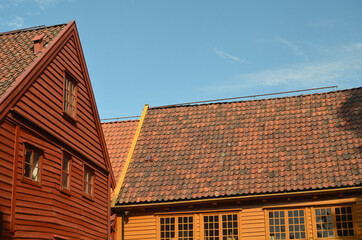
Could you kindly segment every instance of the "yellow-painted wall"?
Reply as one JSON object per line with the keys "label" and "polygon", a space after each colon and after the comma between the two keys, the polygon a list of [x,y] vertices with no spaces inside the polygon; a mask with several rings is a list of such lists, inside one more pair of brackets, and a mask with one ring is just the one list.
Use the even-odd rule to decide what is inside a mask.
{"label": "yellow-painted wall", "polygon": [[[222,204],[215,204],[209,203],[201,205],[195,205],[191,208],[187,206],[164,207],[160,206],[153,208],[144,208],[141,210],[137,208],[130,209],[125,223],[125,240],[133,240],[131,239],[144,240],[159,239],[157,231],[158,226],[157,221],[157,216],[174,216],[186,214],[190,215],[194,215],[194,239],[201,239],[203,234],[201,231],[202,214],[216,211],[228,212],[228,210],[239,212],[241,217],[239,229],[242,240],[268,240],[266,226],[267,228],[266,215],[267,210],[272,209],[299,208],[305,209],[306,225],[306,232],[309,240],[314,239],[312,221],[307,221],[312,219],[312,212],[311,210],[313,206],[329,206],[346,204],[355,206],[355,213],[354,217],[357,224],[356,228],[358,237],[353,239],[362,239],[362,192],[356,192],[358,193],[344,194],[343,197],[335,195],[315,198],[311,196],[304,197],[299,199],[295,198],[289,199],[285,198],[273,199],[262,199],[250,201],[235,202],[226,202]],[[121,240],[121,234],[117,234],[117,240]],[[119,226],[122,222],[120,217],[117,222]],[[345,238],[350,240],[352,238]]]}

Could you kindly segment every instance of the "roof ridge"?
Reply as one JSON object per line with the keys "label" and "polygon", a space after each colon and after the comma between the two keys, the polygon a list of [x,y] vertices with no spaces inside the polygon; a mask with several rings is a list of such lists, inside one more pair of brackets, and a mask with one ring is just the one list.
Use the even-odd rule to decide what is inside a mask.
{"label": "roof ridge", "polygon": [[55,27],[65,25],[67,25],[67,23],[62,23],[64,24],[57,24],[48,26],[44,25],[40,25],[26,28],[14,30],[5,32],[1,32],[0,35],[0,36],[5,35],[17,33],[23,32],[36,30],[41,29]]}
{"label": "roof ridge", "polygon": [[[344,89],[332,91],[316,93],[302,94],[290,96],[278,97],[267,98],[255,99],[246,100],[230,101],[226,101],[214,102],[195,104],[197,103],[191,104],[185,104],[179,103],[181,104],[166,105],[162,106],[150,107],[149,110],[158,109],[167,109],[171,108],[188,107],[192,107],[212,105],[226,104],[235,103],[247,102],[260,101],[264,101],[274,99],[282,99],[298,97],[304,96],[303,97],[307,96],[316,95],[331,94],[339,92],[350,91],[356,90],[362,88],[362,87],[355,87],[357,88]],[[251,98],[254,96],[248,96],[244,98]],[[209,100],[212,101],[214,100]]]}
{"label": "roof ridge", "polygon": [[101,124],[109,124],[120,123],[131,122],[135,122],[139,121],[139,119],[135,119],[133,120],[121,120],[115,121],[101,122]]}

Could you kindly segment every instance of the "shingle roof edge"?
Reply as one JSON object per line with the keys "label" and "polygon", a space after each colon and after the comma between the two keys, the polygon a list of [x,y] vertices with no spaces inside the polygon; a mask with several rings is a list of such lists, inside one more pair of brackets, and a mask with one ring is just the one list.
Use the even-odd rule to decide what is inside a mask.
{"label": "shingle roof edge", "polygon": [[[333,91],[324,92],[318,93],[302,94],[290,96],[278,97],[263,98],[257,99],[247,100],[231,101],[210,102],[214,100],[210,100],[209,99],[210,103],[194,104],[186,104],[188,103],[183,104],[179,104],[165,105],[161,106],[149,107],[149,110],[164,109],[172,108],[185,107],[194,107],[201,106],[225,104],[236,103],[246,102],[261,101],[265,101],[273,99],[284,99],[289,98],[302,97],[320,95],[327,94],[331,94],[339,92],[350,91],[356,90],[362,88],[362,86],[360,87],[352,88],[348,89],[344,89]],[[242,98],[244,97],[239,97]]]}
{"label": "shingle roof edge", "polygon": [[234,195],[224,195],[216,197],[192,198],[179,199],[175,199],[168,201],[152,201],[146,202],[148,201],[139,202],[121,203],[117,202],[117,204],[113,207],[123,207],[134,206],[158,204],[180,204],[190,202],[190,201],[195,202],[211,201],[228,200],[236,199],[241,198],[257,198],[270,197],[290,195],[306,195],[316,193],[334,192],[350,191],[354,190],[355,191],[362,191],[362,184],[358,185],[326,188],[314,188],[316,189],[311,188],[297,191],[291,191],[263,193],[252,194]]}
{"label": "shingle roof edge", "polygon": [[141,120],[137,119],[135,120],[131,120],[117,121],[102,122],[101,121],[102,126],[104,124],[113,124],[120,123],[133,122],[137,122]]}
{"label": "shingle roof edge", "polygon": [[67,23],[64,23],[60,24],[50,25],[48,26],[42,25],[26,28],[15,30],[4,32],[0,32],[0,36],[4,35],[8,35],[17,33],[22,32],[31,31],[41,29],[55,27],[59,26],[63,26],[67,25]]}

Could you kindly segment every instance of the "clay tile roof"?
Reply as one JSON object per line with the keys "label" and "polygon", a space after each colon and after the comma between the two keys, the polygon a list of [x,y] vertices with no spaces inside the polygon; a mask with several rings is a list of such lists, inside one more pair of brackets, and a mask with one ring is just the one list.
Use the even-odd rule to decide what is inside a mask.
{"label": "clay tile roof", "polygon": [[33,47],[33,43],[32,39],[37,36],[44,34],[44,47],[46,48],[51,41],[56,37],[66,24],[63,24],[46,27],[42,27],[32,28],[4,33],[0,33],[0,98],[15,80],[36,58],[40,53],[34,54]]}
{"label": "clay tile roof", "polygon": [[258,100],[159,108],[150,108],[147,114],[124,182],[118,198],[118,204],[131,204],[235,196],[287,192],[356,186],[361,185],[362,175],[361,144],[362,110],[362,88],[316,94]]}
{"label": "clay tile roof", "polygon": [[116,182],[117,183],[121,174],[124,165],[134,137],[138,124],[139,120],[132,120],[130,121],[124,121],[110,122],[102,123],[102,126],[111,163]]}

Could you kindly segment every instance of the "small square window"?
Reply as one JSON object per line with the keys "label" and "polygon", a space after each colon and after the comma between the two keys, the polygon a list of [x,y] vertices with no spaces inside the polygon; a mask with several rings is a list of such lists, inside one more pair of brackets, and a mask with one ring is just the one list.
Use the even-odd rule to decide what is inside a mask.
{"label": "small square window", "polygon": [[75,118],[76,104],[76,82],[69,74],[65,73],[64,90],[64,104],[63,109],[66,114],[73,118]]}
{"label": "small square window", "polygon": [[93,188],[94,182],[94,171],[88,167],[85,166],[84,171],[84,193],[88,194],[89,195],[93,196],[93,192],[94,192]]}
{"label": "small square window", "polygon": [[24,157],[23,174],[24,180],[25,180],[36,183],[40,183],[40,175],[41,167],[42,155],[42,151],[38,149],[27,144],[26,144],[24,149],[25,151]]}

